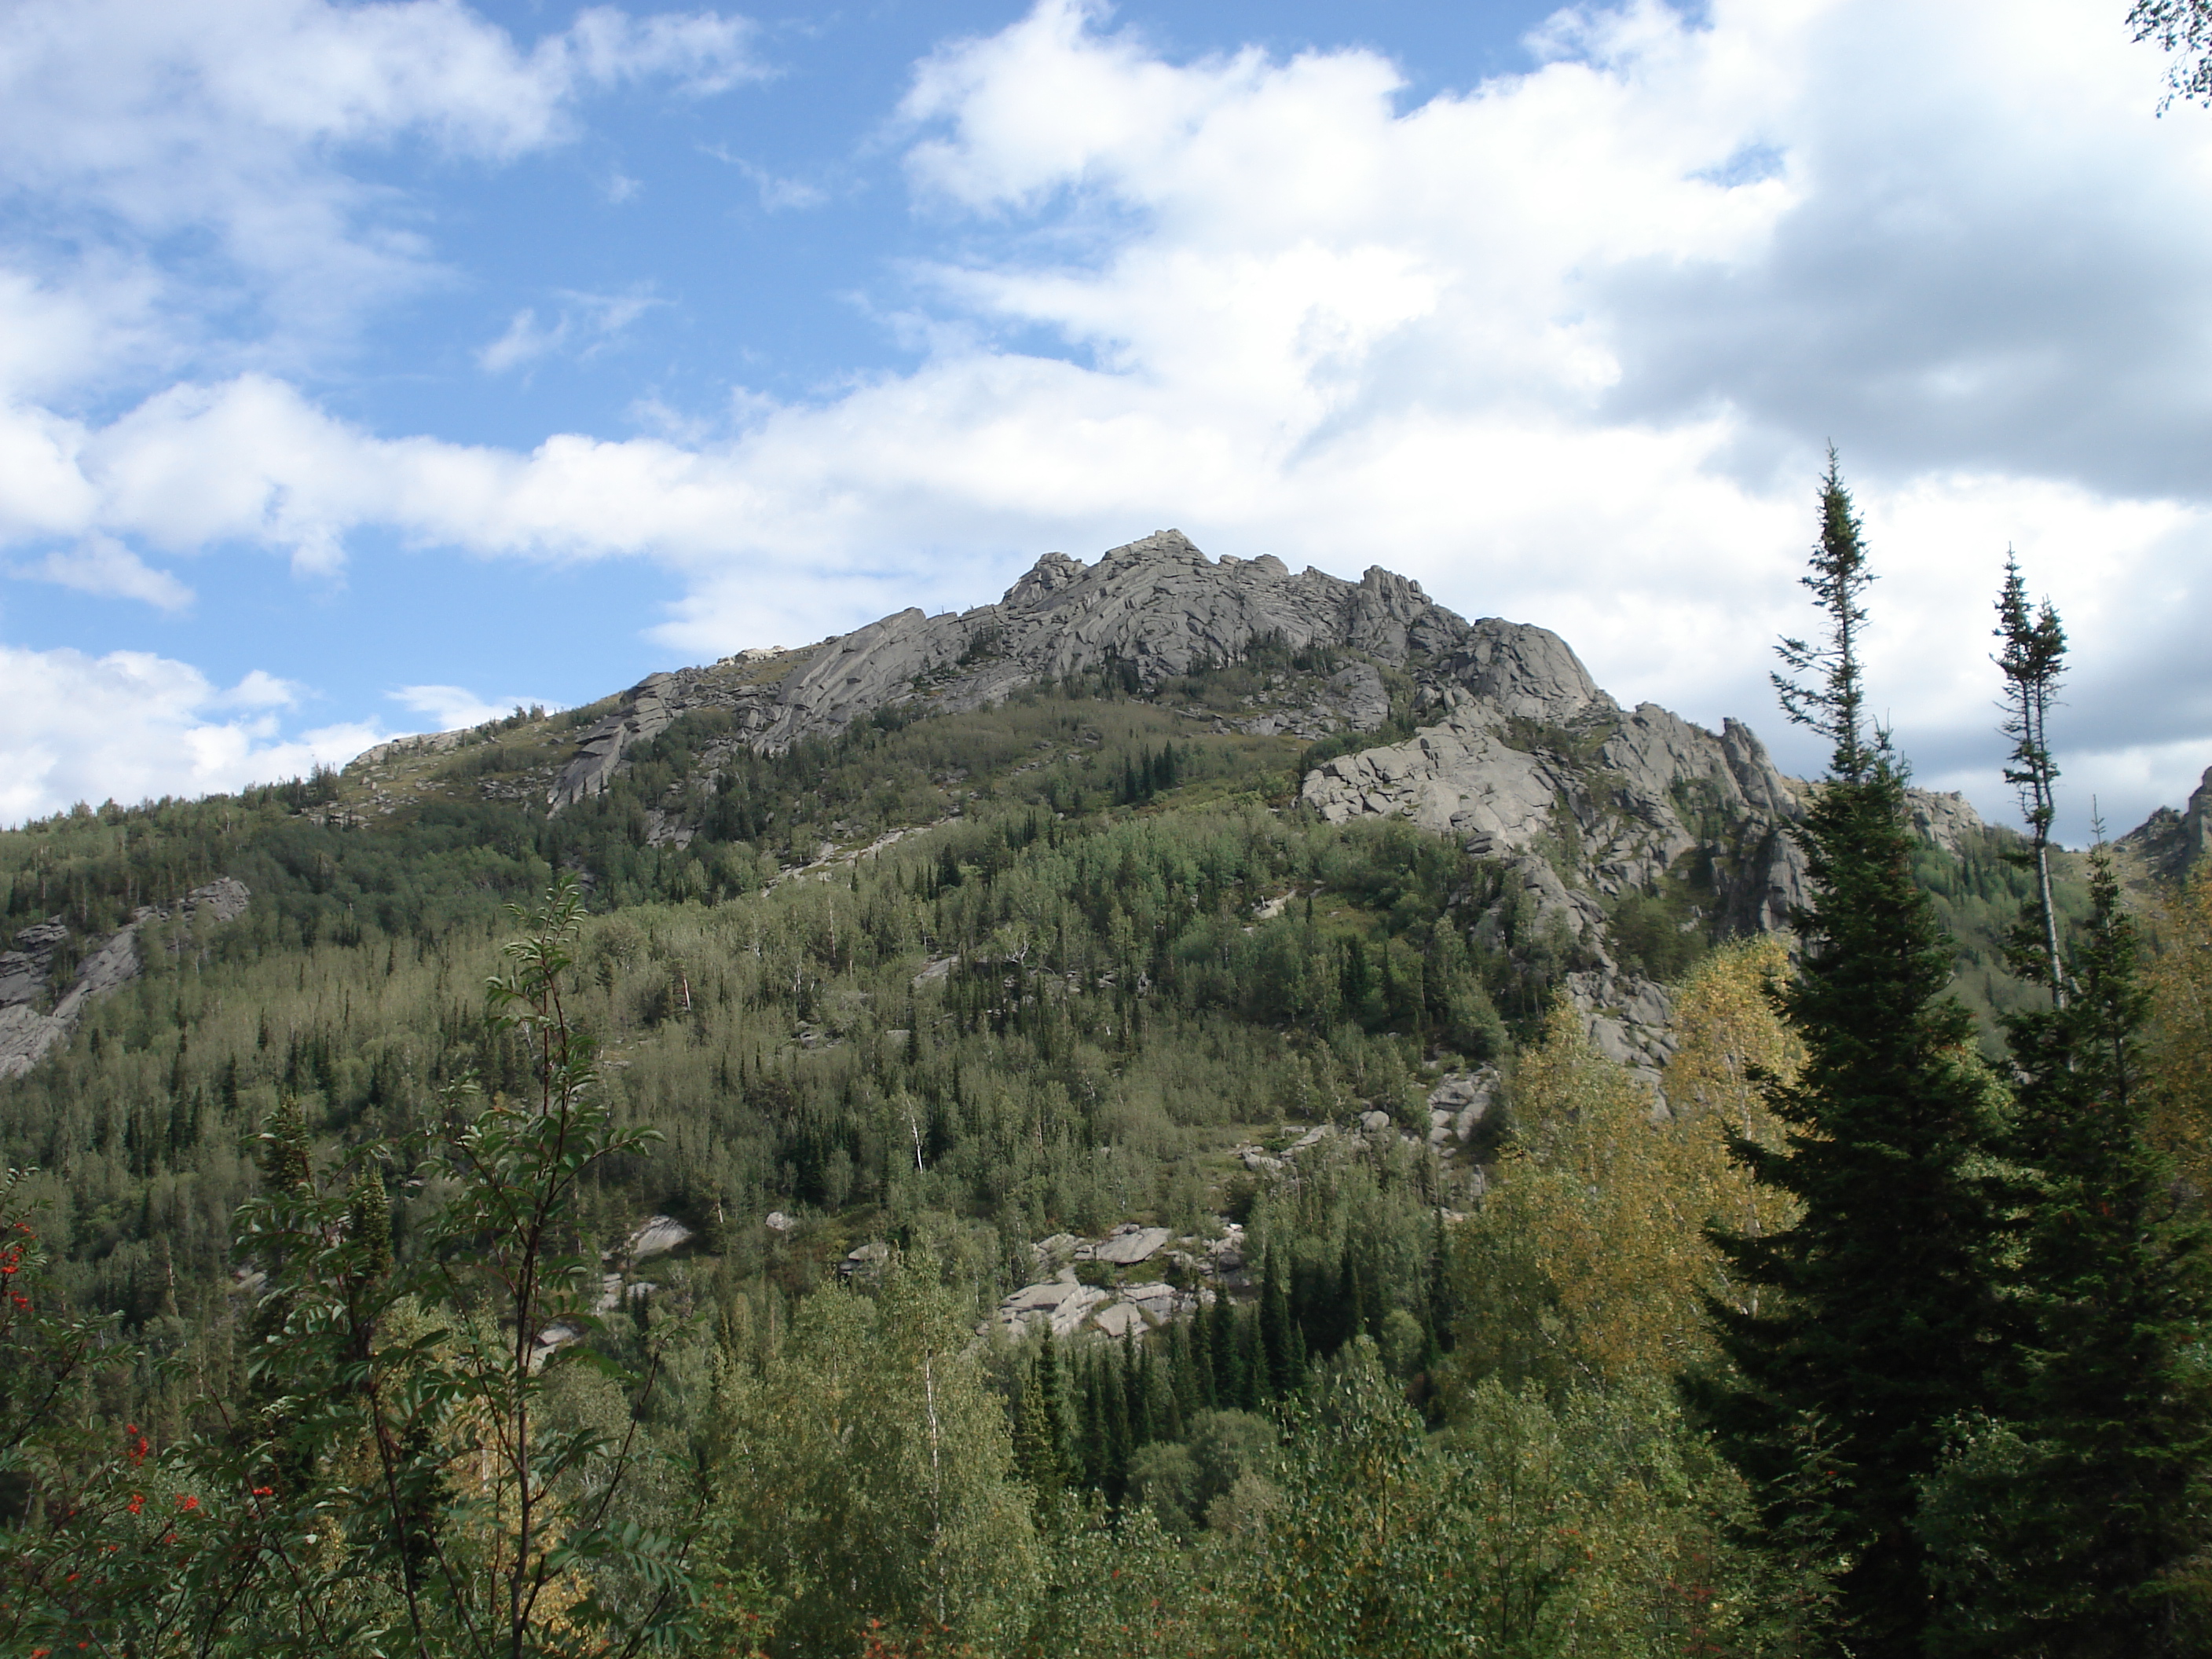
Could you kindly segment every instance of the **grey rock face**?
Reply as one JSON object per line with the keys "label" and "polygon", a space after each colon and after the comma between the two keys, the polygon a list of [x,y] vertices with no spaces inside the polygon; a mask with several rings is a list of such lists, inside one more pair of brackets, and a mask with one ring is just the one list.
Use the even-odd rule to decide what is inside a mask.
{"label": "grey rock face", "polygon": [[[135,977],[141,969],[138,935],[142,929],[174,920],[189,926],[220,924],[244,913],[251,894],[242,883],[223,877],[191,891],[172,907],[139,907],[127,923],[82,957],[68,990],[58,997],[50,1012],[40,1012],[36,1005],[48,988],[52,960],[68,932],[58,918],[26,928],[16,935],[17,950],[0,956],[0,1079],[24,1075],[52,1048],[66,1038],[87,1006]],[[183,940],[172,939],[169,948],[182,949]]]}
{"label": "grey rock face", "polygon": [[1545,629],[1490,620],[1472,625],[1424,684],[1425,702],[1439,718],[1407,741],[1328,761],[1303,781],[1301,798],[1329,822],[1401,817],[1458,840],[1470,854],[1501,866],[1497,898],[1477,927],[1477,939],[1494,948],[1508,945],[1512,927],[1558,929],[1587,967],[1567,976],[1564,988],[1595,1048],[1656,1084],[1672,1047],[1665,991],[1616,960],[1612,915],[1626,899],[1674,888],[1707,925],[1729,933],[1779,931],[1806,896],[1804,859],[1784,831],[1803,810],[1803,787],[1782,775],[1750,729],[1731,720],[1714,733],[1650,703],[1625,711],[1596,686],[1566,643]]}
{"label": "grey rock face", "polygon": [[[1212,560],[1171,529],[1111,550],[1089,567],[1061,553],[1047,553],[996,604],[934,617],[910,609],[802,651],[743,653],[721,664],[652,676],[624,695],[617,708],[586,732],[548,799],[554,810],[604,789],[629,750],[692,708],[720,708],[732,714],[741,742],[766,753],[835,732],[883,708],[912,703],[947,714],[983,707],[1038,681],[1120,663],[1150,687],[1206,661],[1235,661],[1261,640],[1358,652],[1375,659],[1345,665],[1314,708],[1300,717],[1258,716],[1245,727],[1318,736],[1328,730],[1376,730],[1389,720],[1389,696],[1376,666],[1462,652],[1486,665],[1513,624],[1470,624],[1429,599],[1417,584],[1376,567],[1353,584],[1311,568],[1294,575],[1275,557]],[[1552,706],[1539,687],[1546,665],[1530,664],[1515,688],[1530,708]]]}
{"label": "grey rock face", "polygon": [[1650,703],[1625,712],[1597,689],[1563,641],[1542,629],[1486,622],[1471,646],[1449,660],[1464,679],[1436,688],[1443,718],[1407,742],[1329,761],[1304,781],[1301,797],[1332,823],[1370,817],[1402,817],[1461,841],[1470,854],[1504,863],[1509,885],[1533,900],[1539,916],[1560,918],[1572,938],[1601,959],[1609,906],[1628,894],[1651,891],[1670,878],[1699,883],[1720,925],[1733,931],[1770,931],[1785,926],[1790,906],[1804,899],[1803,859],[1782,830],[1802,811],[1802,788],[1778,771],[1754,733],[1733,720],[1712,733]]}
{"label": "grey rock face", "polygon": [[2158,807],[2143,823],[2120,838],[2118,847],[2139,858],[2155,877],[2170,881],[2182,879],[2202,859],[2212,837],[2212,768],[2208,768],[2182,810]]}
{"label": "grey rock face", "polygon": [[1430,1125],[1427,1139],[1431,1145],[1443,1146],[1448,1139],[1464,1144],[1488,1114],[1501,1080],[1496,1067],[1485,1066],[1475,1072],[1448,1074],[1438,1081],[1426,1098]]}
{"label": "grey rock face", "polygon": [[21,929],[15,936],[15,950],[0,954],[0,1009],[33,1004],[42,997],[48,984],[53,957],[69,936],[66,926],[58,917]]}
{"label": "grey rock face", "polygon": [[1961,793],[1911,790],[1908,792],[1908,808],[1915,830],[1921,836],[1956,854],[1963,839],[1969,834],[1985,827],[1975,810]]}
{"label": "grey rock face", "polygon": [[1601,970],[1569,974],[1562,988],[1582,1019],[1585,1036],[1597,1053],[1633,1072],[1653,1090],[1655,1118],[1669,1115],[1661,1087],[1661,1075],[1679,1045],[1672,1028],[1673,1004],[1667,989],[1644,978]]}

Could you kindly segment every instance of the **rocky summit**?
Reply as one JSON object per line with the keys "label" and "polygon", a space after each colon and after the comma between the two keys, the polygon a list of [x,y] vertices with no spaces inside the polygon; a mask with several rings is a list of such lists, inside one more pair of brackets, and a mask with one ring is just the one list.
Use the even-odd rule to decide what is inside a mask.
{"label": "rocky summit", "polygon": [[[1093,564],[1048,552],[995,604],[933,617],[913,608],[801,650],[750,649],[713,665],[649,676],[581,735],[549,794],[553,811],[604,790],[634,749],[691,710],[718,708],[733,716],[738,744],[771,754],[891,708],[921,714],[971,711],[1054,678],[1106,668],[1145,690],[1208,664],[1236,662],[1262,643],[1327,654],[1328,662],[1268,707],[1219,724],[1250,732],[1308,738],[1370,732],[1387,741],[1326,761],[1304,778],[1298,797],[1328,821],[1395,817],[1449,836],[1510,873],[1485,924],[1491,935],[1553,929],[1594,966],[1567,982],[1601,1048],[1655,1078],[1668,1051],[1667,994],[1614,951],[1613,923],[1625,896],[1672,893],[1684,918],[1724,933],[1778,930],[1804,896],[1802,858],[1783,828],[1801,811],[1806,786],[1781,774],[1751,728],[1732,720],[1711,732],[1650,703],[1626,710],[1595,684],[1566,641],[1544,628],[1495,618],[1466,619],[1432,601],[1417,583],[1375,566],[1353,582],[1310,568],[1294,574],[1278,558],[1209,558],[1177,530],[1165,530],[1107,552]],[[1915,794],[1924,831],[1948,842],[1980,823],[1960,797]]]}
{"label": "rocky summit", "polygon": [[1508,624],[1470,624],[1429,600],[1418,584],[1373,567],[1355,584],[1310,568],[1295,575],[1277,558],[1209,560],[1179,532],[1169,529],[1112,550],[1089,567],[1060,552],[1048,553],[997,604],[932,617],[911,608],[805,649],[751,649],[714,665],[651,676],[625,695],[617,708],[586,733],[550,795],[556,808],[599,791],[630,748],[695,708],[728,709],[750,746],[776,752],[804,738],[828,735],[888,707],[942,714],[984,707],[1040,680],[1118,664],[1139,684],[1152,685],[1204,661],[1234,661],[1261,639],[1276,639],[1295,647],[1330,647],[1359,656],[1276,730],[1376,729],[1389,713],[1375,665],[1447,660],[1456,652],[1481,650],[1481,629],[1538,635]]}

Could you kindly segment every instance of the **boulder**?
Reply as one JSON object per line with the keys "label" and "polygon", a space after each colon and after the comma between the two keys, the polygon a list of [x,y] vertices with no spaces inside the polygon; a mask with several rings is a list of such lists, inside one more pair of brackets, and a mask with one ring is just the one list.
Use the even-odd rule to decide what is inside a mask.
{"label": "boulder", "polygon": [[890,1256],[890,1247],[886,1243],[872,1242],[857,1247],[839,1264],[838,1272],[842,1277],[869,1279],[879,1273]]}
{"label": "boulder", "polygon": [[1158,1227],[1135,1229],[1120,1233],[1096,1245],[1093,1250],[1094,1259],[1117,1266],[1132,1266],[1147,1260],[1170,1242],[1171,1235],[1168,1229]]}
{"label": "boulder", "polygon": [[1093,1322],[1106,1335],[1118,1340],[1132,1331],[1141,1333],[1147,1328],[1144,1314],[1139,1308],[1126,1302],[1116,1302],[1094,1315]]}
{"label": "boulder", "polygon": [[631,1237],[625,1246],[625,1254],[632,1263],[673,1250],[690,1240],[693,1231],[682,1223],[665,1215],[657,1215],[648,1218]]}

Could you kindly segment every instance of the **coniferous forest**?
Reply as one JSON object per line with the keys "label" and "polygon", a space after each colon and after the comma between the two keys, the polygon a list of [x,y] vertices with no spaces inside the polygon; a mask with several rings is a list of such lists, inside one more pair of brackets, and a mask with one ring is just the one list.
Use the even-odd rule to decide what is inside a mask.
{"label": "coniferous forest", "polygon": [[[1163,681],[1093,667],[958,714],[895,707],[769,755],[703,708],[636,745],[607,789],[549,813],[544,781],[603,708],[516,714],[413,757],[406,796],[374,811],[362,767],[222,798],[78,811],[0,836],[0,906],[58,985],[136,915],[141,968],[0,1091],[0,1652],[28,1655],[1512,1656],[2184,1656],[2212,1647],[2212,1367],[2203,1226],[2212,1179],[2212,864],[2167,878],[2120,847],[2053,845],[2066,637],[2014,568],[1995,594],[2003,753],[2029,831],[1922,835],[1863,665],[1870,564],[1833,463],[1820,492],[1806,638],[1783,642],[1780,699],[1832,753],[1791,830],[1811,895],[1784,933],[1730,931],[1693,882],[1604,896],[1613,962],[1667,986],[1672,1030],[1663,1066],[1610,1057],[1571,991],[1597,964],[1500,863],[1400,818],[1328,822],[1297,794],[1315,766],[1417,728],[1403,684],[1380,731],[1313,738],[1242,731],[1216,717],[1276,676],[1335,673],[1336,659],[1274,641]],[[252,896],[231,920],[173,907],[225,877]],[[1965,617],[1958,651],[1989,653],[1987,619]]]}

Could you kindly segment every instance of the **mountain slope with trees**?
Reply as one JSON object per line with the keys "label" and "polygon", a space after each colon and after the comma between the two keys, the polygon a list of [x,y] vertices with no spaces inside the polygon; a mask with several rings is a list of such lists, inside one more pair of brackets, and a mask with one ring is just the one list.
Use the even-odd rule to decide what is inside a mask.
{"label": "mountain slope with trees", "polygon": [[[1817,1208],[1773,1170],[1791,1129],[1769,1091],[1823,1057],[1767,994],[1793,970],[1775,927],[1808,902],[1805,824],[1844,796],[1780,776],[1751,734],[1618,707],[1542,629],[1455,618],[1384,572],[1356,583],[1205,558],[1168,533],[1084,565],[1051,557],[997,605],[659,678],[605,704],[383,746],[343,771],[223,799],[82,811],[0,836],[8,916],[42,933],[0,991],[45,1018],[137,913],[220,878],[244,885],[245,909],[139,920],[127,975],[0,1097],[19,1284],[10,1402],[27,1437],[0,1473],[22,1614],[162,1652],[231,1641],[387,1650],[904,1652],[1474,1651],[1791,1652],[1859,1591],[1783,1465],[1735,1468],[1673,1389],[1728,1354],[1729,1321],[1772,1317],[1771,1286],[1708,1231],[1780,1240]],[[2002,1086],[1977,1057],[2039,993],[2005,942],[2040,888],[2017,838],[1893,783],[1890,880],[1920,908],[1922,975],[1964,998],[1943,1029],[1959,1073]],[[1158,1224],[1177,1280],[1124,1335],[1051,1337],[988,1316],[1040,1272],[1040,1241],[1097,1239],[1125,1221]],[[133,1612],[64,1588],[88,1552],[148,1548],[145,1508],[215,1493],[254,1540]],[[2187,1159],[2201,1115],[2179,1079],[2191,1030],[2162,1013],[2151,1033],[2154,1133]],[[566,1150],[523,1133],[588,1097],[595,1128]],[[510,1192],[546,1194],[527,1249],[509,1249]],[[2067,936],[2087,899],[2063,854],[2053,899]],[[647,1216],[689,1233],[674,1255],[635,1259]],[[343,1547],[287,1543],[320,1503]],[[1081,1252],[1067,1273],[1111,1287],[1122,1271]],[[266,1604],[276,1583],[347,1587]]]}

